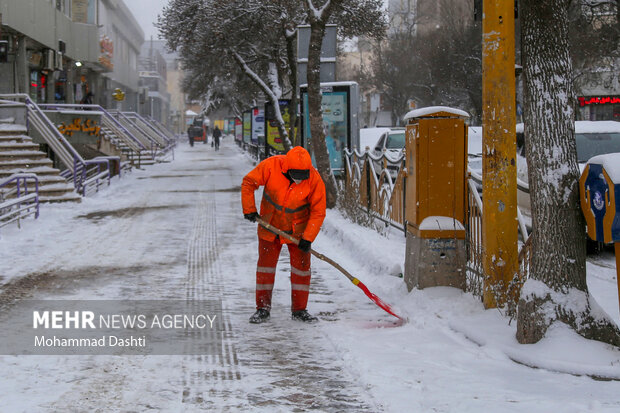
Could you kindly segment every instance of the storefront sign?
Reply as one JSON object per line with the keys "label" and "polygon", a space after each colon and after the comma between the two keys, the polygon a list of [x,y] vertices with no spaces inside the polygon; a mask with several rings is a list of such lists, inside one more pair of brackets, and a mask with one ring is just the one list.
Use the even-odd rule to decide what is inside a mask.
{"label": "storefront sign", "polygon": [[578,97],[579,102],[582,107],[587,105],[596,104],[615,104],[620,103],[620,97],[614,97],[608,96],[606,97],[593,97],[589,98],[585,97]]}
{"label": "storefront sign", "polygon": [[81,118],[75,118],[72,123],[67,125],[63,122],[58,128],[60,132],[64,135],[71,137],[74,132],[83,132],[87,133],[92,136],[99,136],[101,128],[102,127],[98,126],[96,121],[89,119],[87,119],[84,123]]}
{"label": "storefront sign", "polygon": [[72,0],[71,8],[72,20],[75,22],[84,23],[88,23],[88,8],[89,4],[88,0]]}
{"label": "storefront sign", "polygon": [[29,52],[28,59],[28,61],[31,65],[36,66],[40,66],[42,58],[42,53],[36,52]]}
{"label": "storefront sign", "polygon": [[[284,147],[278,127],[278,122],[276,118],[275,111],[272,107],[271,102],[266,102],[265,109],[266,141],[269,146],[277,151],[284,152]],[[290,113],[289,109],[290,105],[290,100],[278,100],[280,110],[286,129],[289,130],[290,126]]]}
{"label": "storefront sign", "polygon": [[252,129],[251,140],[253,144],[264,143],[264,139],[265,135],[264,126],[265,121],[264,116],[264,109],[253,108],[252,111]]}
{"label": "storefront sign", "polygon": [[100,55],[98,61],[102,66],[111,71],[114,69],[113,59],[114,45],[110,38],[105,35],[101,37],[100,44]]}

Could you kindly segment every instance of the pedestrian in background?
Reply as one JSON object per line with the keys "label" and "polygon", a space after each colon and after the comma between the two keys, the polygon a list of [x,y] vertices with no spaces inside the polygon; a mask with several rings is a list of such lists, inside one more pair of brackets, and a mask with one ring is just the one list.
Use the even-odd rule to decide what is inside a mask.
{"label": "pedestrian in background", "polygon": [[298,245],[280,237],[262,226],[258,225],[259,253],[256,276],[256,311],[250,318],[250,323],[261,323],[270,319],[271,301],[277,263],[283,243],[287,245],[290,257],[291,275],[292,319],[305,322],[313,322],[319,320],[306,311],[311,277],[310,263],[311,257],[311,244],[318,234],[326,214],[326,197],[324,184],[318,172],[312,165],[311,158],[307,150],[299,146],[293,148],[285,155],[275,155],[264,160],[243,178],[241,189],[244,218],[254,223],[259,216],[255,204],[254,192],[261,186],[265,186],[260,208],[262,220],[300,240]]}
{"label": "pedestrian in background", "polygon": [[219,150],[219,146],[220,142],[221,132],[218,126],[215,126],[215,128],[213,132],[212,137],[216,151]]}

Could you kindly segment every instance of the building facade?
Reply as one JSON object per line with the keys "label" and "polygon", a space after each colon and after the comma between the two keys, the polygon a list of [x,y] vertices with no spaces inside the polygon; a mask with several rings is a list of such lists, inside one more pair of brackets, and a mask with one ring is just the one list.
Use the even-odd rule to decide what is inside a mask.
{"label": "building facade", "polygon": [[[7,52],[4,61],[0,63],[0,92],[5,93],[25,93],[38,102],[74,102],[76,98],[76,88],[82,77],[90,75],[91,70],[105,70],[98,65],[99,49],[99,34],[96,22],[96,10],[88,1],[78,2],[74,0],[0,0],[1,29],[0,40],[5,44]],[[82,96],[78,90],[77,97]],[[91,66],[86,66],[87,61]]]}
{"label": "building facade", "polygon": [[126,101],[120,104],[123,110],[137,109],[138,76],[137,71],[137,57],[145,35],[122,0],[0,0],[0,49],[3,44],[7,52],[4,58],[0,57],[0,93],[27,93],[35,101],[41,103],[97,103],[109,108],[116,107],[111,95],[115,88],[122,88],[126,95]]}
{"label": "building facade", "polygon": [[[112,53],[108,53],[107,57],[111,62],[110,70],[103,74],[100,89],[102,91],[101,104],[106,107],[115,108],[125,111],[139,112],[139,74],[138,63],[140,51],[144,41],[144,32],[130,11],[122,0],[99,0],[99,19],[101,43],[101,49],[107,48]],[[113,94],[116,89],[120,89],[125,94],[125,100],[118,102],[113,100]]]}

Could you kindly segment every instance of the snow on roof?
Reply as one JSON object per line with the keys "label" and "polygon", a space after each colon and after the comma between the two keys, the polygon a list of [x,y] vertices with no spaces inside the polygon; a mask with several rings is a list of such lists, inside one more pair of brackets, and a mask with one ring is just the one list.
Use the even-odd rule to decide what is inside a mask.
{"label": "snow on roof", "polygon": [[575,132],[578,133],[620,133],[620,122],[612,121],[575,121]]}
{"label": "snow on roof", "polygon": [[[620,122],[612,121],[575,121],[575,133],[620,133]],[[524,133],[524,124],[519,122],[516,126],[516,133]]]}
{"label": "snow on roof", "polygon": [[595,164],[602,165],[614,184],[620,184],[620,153],[609,153],[611,154],[606,154],[595,156],[588,160],[587,164]]}
{"label": "snow on roof", "polygon": [[[346,86],[357,85],[358,83],[354,81],[340,81],[336,82],[321,82],[320,85],[322,87]],[[307,87],[308,85],[306,82],[305,84],[301,84],[300,87]],[[323,57],[321,60],[323,61]]]}
{"label": "snow on roof", "polygon": [[453,114],[462,117],[469,118],[470,116],[468,113],[462,110],[448,107],[444,106],[430,106],[432,107],[427,107],[413,110],[409,112],[404,116],[404,120],[426,116],[435,113],[441,112],[445,112]]}
{"label": "snow on roof", "polygon": [[197,116],[199,115],[195,112],[191,110],[187,110],[185,113],[186,116]]}

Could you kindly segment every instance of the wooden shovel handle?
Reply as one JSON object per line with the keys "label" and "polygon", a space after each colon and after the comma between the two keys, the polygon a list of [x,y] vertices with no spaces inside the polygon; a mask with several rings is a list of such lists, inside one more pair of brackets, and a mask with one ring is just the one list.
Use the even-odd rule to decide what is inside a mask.
{"label": "wooden shovel handle", "polygon": [[[312,255],[328,263],[337,269],[349,279],[353,283],[357,285],[359,281],[336,262],[322,254],[317,252],[313,248],[310,251]],[[290,241],[297,245],[299,244],[299,240],[295,238],[289,234],[271,225],[260,218],[256,218],[257,222],[262,226],[272,232],[277,234],[281,237]]]}

